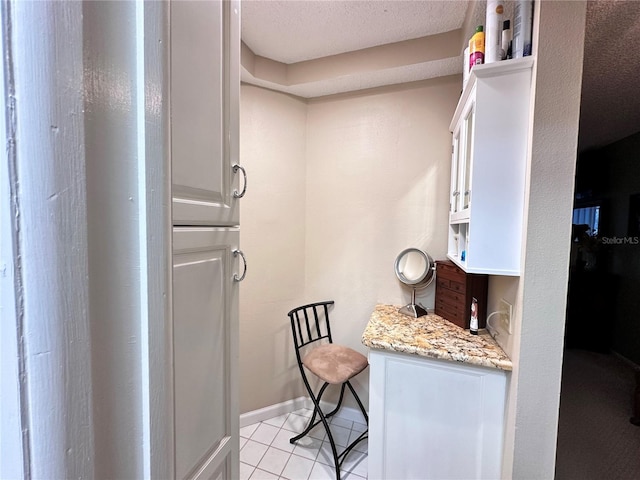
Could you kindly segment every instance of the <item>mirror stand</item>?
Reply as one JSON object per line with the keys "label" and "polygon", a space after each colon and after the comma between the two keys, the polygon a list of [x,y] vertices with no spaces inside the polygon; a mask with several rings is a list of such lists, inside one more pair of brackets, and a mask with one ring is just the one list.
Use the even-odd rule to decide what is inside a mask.
{"label": "mirror stand", "polygon": [[398,312],[402,314],[417,318],[428,314],[428,312],[422,305],[416,304],[416,289],[417,288],[413,287],[412,297],[411,299],[411,303],[399,309]]}
{"label": "mirror stand", "polygon": [[398,312],[402,314],[417,318],[429,314],[423,306],[416,304],[416,290],[427,286],[434,280],[435,274],[435,268],[433,260],[426,252],[416,248],[408,248],[403,251],[397,256],[394,267],[397,278],[404,284],[412,288],[412,292],[411,303],[399,309]]}

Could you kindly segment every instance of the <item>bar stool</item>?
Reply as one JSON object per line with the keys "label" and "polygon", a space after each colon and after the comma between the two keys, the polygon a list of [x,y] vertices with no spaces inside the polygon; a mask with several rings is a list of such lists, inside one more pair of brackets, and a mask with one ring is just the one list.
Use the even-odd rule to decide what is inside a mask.
{"label": "bar stool", "polygon": [[[336,473],[336,479],[340,480],[340,468],[345,458],[355,445],[368,437],[368,429],[352,442],[339,454],[327,420],[339,411],[344,396],[345,386],[349,388],[361,411],[368,428],[368,416],[359,398],[349,380],[364,370],[368,365],[367,358],[353,349],[333,343],[330,326],[328,307],[334,304],[333,300],[304,305],[293,309],[288,314],[290,319],[297,361],[304,384],[314,405],[314,412],[305,430],[298,435],[290,439],[290,443],[294,443],[306,435],[319,423],[323,424],[332,449]],[[337,406],[326,415],[319,406],[322,396],[329,385],[342,385]],[[318,393],[314,394],[304,368],[324,382]]]}

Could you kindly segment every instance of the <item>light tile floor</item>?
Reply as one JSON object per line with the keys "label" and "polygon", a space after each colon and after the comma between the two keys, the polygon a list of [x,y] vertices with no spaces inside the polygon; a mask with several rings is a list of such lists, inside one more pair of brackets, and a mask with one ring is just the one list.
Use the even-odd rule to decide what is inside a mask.
{"label": "light tile floor", "polygon": [[[310,433],[295,444],[289,443],[289,439],[304,430],[313,411],[308,409],[301,409],[294,412],[269,419],[240,429],[240,480],[250,480],[286,479],[291,480],[336,480],[330,443],[325,439],[326,434],[322,425],[316,426]],[[367,440],[363,440],[350,452],[342,465],[341,480],[363,480],[367,478]],[[339,447],[344,447],[366,430],[366,425],[334,416],[330,421],[330,428],[339,453],[343,451]]]}

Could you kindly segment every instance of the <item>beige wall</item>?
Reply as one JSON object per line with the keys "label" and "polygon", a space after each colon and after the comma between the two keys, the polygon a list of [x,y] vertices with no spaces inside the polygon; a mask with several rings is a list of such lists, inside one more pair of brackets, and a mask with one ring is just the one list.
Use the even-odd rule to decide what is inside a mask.
{"label": "beige wall", "polygon": [[[241,291],[240,318],[241,413],[302,395],[300,378],[295,366],[286,311],[302,302],[335,299],[333,319],[334,340],[366,353],[360,339],[374,305],[379,302],[402,304],[409,301],[410,292],[400,286],[392,270],[395,257],[402,249],[412,246],[423,248],[435,258],[444,258],[446,251],[447,213],[451,140],[448,125],[460,93],[460,77],[454,76],[397,87],[313,100],[307,105],[288,96],[246,85],[242,87],[241,116],[241,160],[250,173],[250,190],[242,205],[242,246],[248,257],[250,271]],[[354,382],[367,402],[368,375],[362,375]],[[433,286],[418,296],[426,306],[433,306]]]}
{"label": "beige wall", "polygon": [[248,172],[248,190],[241,203],[241,246],[247,257],[248,273],[240,288],[240,413],[246,412],[294,398],[304,393],[293,354],[291,335],[286,314],[290,308],[304,301],[305,283],[305,152],[307,107],[304,102],[287,95],[244,84],[241,88],[240,143],[241,163]]}
{"label": "beige wall", "polygon": [[[336,340],[362,352],[367,352],[360,339],[376,303],[406,304],[410,299],[410,291],[400,284],[392,269],[397,253],[408,247],[421,247],[437,259],[445,257],[446,247],[451,141],[448,125],[460,93],[460,78],[456,76],[421,83],[419,87],[396,91],[386,91],[312,101],[309,106],[307,156],[307,295],[335,298],[334,327]],[[433,286],[418,294],[425,306],[433,306]],[[367,392],[368,375],[361,375],[355,380]]]}

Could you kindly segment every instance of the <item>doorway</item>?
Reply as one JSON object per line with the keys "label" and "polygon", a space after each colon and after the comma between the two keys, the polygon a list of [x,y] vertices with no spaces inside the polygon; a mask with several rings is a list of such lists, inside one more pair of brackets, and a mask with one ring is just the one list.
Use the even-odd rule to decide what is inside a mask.
{"label": "doorway", "polygon": [[[640,284],[640,229],[637,224],[640,213],[640,174],[636,161],[640,153],[640,116],[635,99],[619,94],[626,91],[631,78],[612,53],[618,40],[638,41],[640,34],[636,25],[640,7],[636,2],[619,2],[615,4],[598,0],[587,4],[587,32],[599,31],[598,38],[587,36],[585,42],[578,156],[576,172],[571,252],[556,466],[556,479],[640,478],[640,428],[629,421],[632,416],[637,414],[637,372],[640,367],[640,299],[637,294]],[[640,55],[623,58],[626,65],[640,66]],[[605,35],[609,35],[614,25],[620,36],[614,40],[602,41]]]}
{"label": "doorway", "polygon": [[640,243],[634,231],[634,197],[640,190],[640,177],[634,160],[640,153],[640,132],[607,146],[584,153],[579,156],[576,174],[576,194],[571,245],[571,262],[570,266],[556,469],[556,479],[638,478],[640,474],[640,428],[630,423],[631,416],[638,414],[633,402],[640,352],[638,345],[640,325],[636,315],[639,301],[636,292],[640,285]]}

